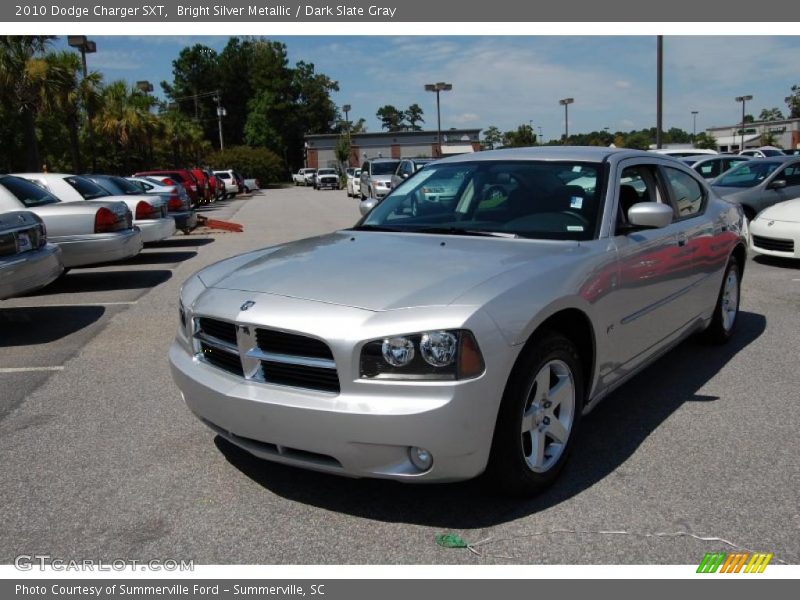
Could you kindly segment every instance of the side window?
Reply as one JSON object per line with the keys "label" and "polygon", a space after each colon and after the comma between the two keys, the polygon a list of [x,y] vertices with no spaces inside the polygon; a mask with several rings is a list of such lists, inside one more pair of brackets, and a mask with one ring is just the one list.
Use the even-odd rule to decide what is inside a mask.
{"label": "side window", "polygon": [[689,175],[676,169],[666,167],[664,170],[666,174],[667,182],[671,190],[675,209],[679,218],[685,218],[694,216],[701,213],[704,207],[705,194],[703,189],[699,182]]}
{"label": "side window", "polygon": [[627,224],[627,212],[634,205],[641,202],[662,202],[657,182],[656,169],[655,165],[636,165],[624,169],[620,178],[618,194],[619,201],[618,218],[618,224]]}
{"label": "side window", "polygon": [[786,180],[788,186],[796,186],[800,185],[800,165],[794,163],[794,165],[786,167],[781,175],[777,176],[780,178],[782,175]]}
{"label": "side window", "polygon": [[707,179],[712,178],[718,176],[721,172],[720,166],[722,162],[719,160],[713,160],[700,164],[695,170],[703,177]]}

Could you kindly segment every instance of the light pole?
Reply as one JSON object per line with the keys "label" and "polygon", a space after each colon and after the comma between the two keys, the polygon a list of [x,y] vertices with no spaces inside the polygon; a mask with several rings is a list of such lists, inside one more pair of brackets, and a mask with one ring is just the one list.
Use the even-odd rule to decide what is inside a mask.
{"label": "light pole", "polygon": [[745,95],[743,96],[739,96],[735,98],[735,102],[741,102],[742,106],[742,121],[741,140],[740,151],[744,150],[745,124],[745,110],[746,102],[753,99],[753,95]]}
{"label": "light pole", "polygon": [[350,104],[343,104],[342,109],[345,114],[345,122],[347,134],[348,153],[348,157],[346,163],[346,168],[350,166],[351,140],[351,134],[349,118],[349,113],[352,108]]}
{"label": "light pole", "polygon": [[540,146],[543,145],[543,138],[542,127],[540,126],[538,126],[539,140],[539,144]]}
{"label": "light pole", "polygon": [[692,143],[693,147],[695,145],[696,137],[696,122],[699,111],[693,110],[691,113],[693,117],[693,128],[692,139]]}
{"label": "light pole", "polygon": [[662,148],[663,109],[663,36],[658,34],[657,39],[657,113],[656,136],[656,146],[658,150]]}
{"label": "light pole", "polygon": [[[97,51],[96,43],[92,40],[88,40],[86,36],[78,35],[68,36],[68,45],[79,50],[81,55],[83,77],[84,81],[88,75],[87,63],[86,58],[86,54],[93,53]],[[93,136],[92,123],[92,117],[88,105],[86,106],[88,139],[89,143],[92,168],[92,172],[96,172],[96,160]]]}
{"label": "light pole", "polygon": [[219,137],[220,151],[224,150],[223,130],[222,125],[222,118],[227,115],[226,109],[221,106],[221,96],[218,91],[214,98],[215,102],[216,100],[217,108],[218,127]]}
{"label": "light pole", "polygon": [[442,153],[441,148],[441,125],[440,102],[440,92],[445,91],[451,91],[453,86],[451,84],[443,82],[439,82],[434,84],[425,84],[424,89],[427,91],[436,93],[437,115],[437,138],[438,154],[440,157]]}
{"label": "light pole", "polygon": [[560,100],[559,99],[559,104],[564,106],[565,114],[565,132],[564,145],[568,144],[568,106],[574,102],[574,98],[565,98]]}

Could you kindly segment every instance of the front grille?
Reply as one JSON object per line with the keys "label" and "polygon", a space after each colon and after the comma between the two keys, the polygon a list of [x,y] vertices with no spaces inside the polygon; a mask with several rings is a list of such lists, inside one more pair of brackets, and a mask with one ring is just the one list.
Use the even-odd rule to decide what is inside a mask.
{"label": "front grille", "polygon": [[258,347],[264,352],[333,360],[333,356],[329,347],[320,340],[306,336],[273,330],[257,329],[256,336]]}
{"label": "front grille", "polygon": [[237,341],[236,330],[236,325],[233,323],[202,317],[197,319],[199,332],[213,337],[229,344],[236,345]]}
{"label": "front grille", "polygon": [[244,376],[244,374],[240,358],[239,356],[217,347],[206,343],[201,342],[200,346],[203,358],[207,362],[221,369],[240,376]]}
{"label": "front grille", "polygon": [[216,367],[251,380],[280,385],[336,393],[340,392],[340,384],[332,352],[327,344],[320,340],[302,335],[267,329],[244,330],[240,350],[235,323],[199,316],[195,321],[195,334],[196,352],[202,360]]}
{"label": "front grille", "polygon": [[340,389],[339,380],[331,350],[323,341],[303,335],[265,329],[256,329],[257,345],[260,351],[262,373],[265,381],[276,384],[313,389],[321,391],[338,393]]}
{"label": "front grille", "polygon": [[295,365],[272,361],[262,361],[261,364],[264,378],[266,382],[295,387],[307,388],[322,391],[339,393],[340,389],[338,376],[335,368],[316,367],[303,365]]}
{"label": "front grille", "polygon": [[781,239],[771,238],[753,235],[753,245],[756,247],[761,248],[766,250],[793,253],[794,251],[794,241],[789,239]]}

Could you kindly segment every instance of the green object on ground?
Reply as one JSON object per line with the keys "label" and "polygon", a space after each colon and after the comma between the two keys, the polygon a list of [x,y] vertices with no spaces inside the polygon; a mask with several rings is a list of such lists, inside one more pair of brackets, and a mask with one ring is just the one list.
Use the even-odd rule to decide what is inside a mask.
{"label": "green object on ground", "polygon": [[454,534],[439,534],[435,536],[436,543],[441,546],[447,548],[465,548],[469,545],[459,536]]}

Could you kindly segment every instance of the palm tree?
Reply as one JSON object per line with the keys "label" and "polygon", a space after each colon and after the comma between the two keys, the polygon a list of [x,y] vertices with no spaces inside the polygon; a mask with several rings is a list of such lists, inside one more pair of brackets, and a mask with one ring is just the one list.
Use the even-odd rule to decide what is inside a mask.
{"label": "palm tree", "polygon": [[[95,119],[94,124],[98,132],[105,137],[112,146],[117,157],[121,154],[123,172],[130,172],[132,149],[147,149],[158,126],[157,119],[149,110],[156,103],[153,98],[134,88],[128,88],[126,82],[119,80],[111,83],[103,89],[99,113]],[[121,167],[118,161],[117,168]]]}
{"label": "palm tree", "polygon": [[53,96],[53,79],[47,76],[50,66],[42,55],[54,36],[0,36],[0,93],[5,97],[5,101],[21,115],[24,128],[24,138],[26,149],[26,166],[28,170],[36,171],[40,169],[38,145],[36,135],[36,114],[45,107]]}
{"label": "palm tree", "polygon": [[75,54],[70,52],[63,51],[55,53],[48,53],[45,58],[49,65],[49,76],[53,80],[54,96],[52,100],[53,107],[63,116],[68,131],[70,152],[73,171],[77,173],[83,172],[80,148],[79,135],[81,119],[81,107],[85,107],[88,115],[97,109],[101,91],[102,75],[95,71],[89,72],[86,77],[79,77],[82,68],[80,58]]}

